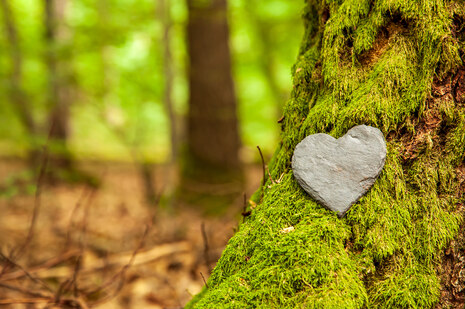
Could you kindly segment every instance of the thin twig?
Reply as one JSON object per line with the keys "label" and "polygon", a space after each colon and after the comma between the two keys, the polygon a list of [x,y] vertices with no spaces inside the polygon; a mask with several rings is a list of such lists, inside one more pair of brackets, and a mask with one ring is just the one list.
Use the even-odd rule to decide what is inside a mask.
{"label": "thin twig", "polygon": [[[34,199],[34,203],[33,212],[30,224],[26,238],[23,244],[18,248],[12,252],[11,252],[9,260],[13,261],[18,259],[24,254],[25,250],[32,240],[34,235],[36,223],[40,208],[40,198],[43,180],[44,178],[49,156],[47,146],[44,146],[43,157],[42,163],[40,169],[36,184],[36,190]],[[3,268],[0,273],[0,278],[4,275],[10,267],[15,265],[10,263]],[[50,138],[51,132],[53,129],[53,123],[48,136],[47,143]]]}
{"label": "thin twig", "polygon": [[[125,275],[128,269],[130,268],[134,261],[136,256],[139,252],[144,246],[146,238],[152,226],[153,218],[151,217],[146,226],[143,234],[139,243],[139,244],[133,252],[130,259],[127,264],[122,267],[120,271],[113,276],[106,282],[96,289],[95,289],[85,294],[89,295],[96,294],[110,286],[116,282],[119,277],[119,287],[124,281]],[[117,292],[122,288],[118,287]]]}
{"label": "thin twig", "polygon": [[[80,297],[79,293],[78,280],[82,264],[82,258],[86,249],[87,245],[87,236],[86,238],[87,231],[88,219],[90,206],[94,198],[96,192],[95,188],[91,188],[87,197],[87,201],[84,205],[84,213],[81,222],[81,233],[79,241],[79,255],[76,260],[71,278],[61,285],[55,296],[55,301],[59,302],[62,294],[72,289],[74,297],[76,298]],[[72,236],[70,234],[70,229],[72,221],[72,217],[74,216],[74,211],[80,208],[80,206],[83,199],[82,196],[76,205],[69,223],[68,230],[67,238]]]}
{"label": "thin twig", "polygon": [[12,285],[6,284],[7,283],[0,282],[0,287],[1,287],[18,292],[35,297],[39,297],[44,298],[50,297],[47,295],[39,292],[35,292],[29,289],[24,289],[20,287]]}
{"label": "thin twig", "polygon": [[68,249],[71,243],[71,234],[73,223],[73,219],[75,215],[83,203],[84,199],[89,197],[92,193],[90,189],[89,191],[90,191],[88,195],[85,194],[88,192],[88,187],[85,187],[82,192],[71,213],[71,215],[68,223],[66,235],[66,242],[65,240],[66,245],[66,249]]}
{"label": "thin twig", "polygon": [[259,146],[257,144],[257,148],[259,152],[261,158],[262,166],[263,175],[261,189],[261,193],[260,202],[263,198],[264,190],[265,189],[266,177],[266,170],[264,158],[261,150]]}
{"label": "thin twig", "polygon": [[27,277],[32,281],[38,284],[39,284],[49,291],[52,292],[52,289],[44,282],[40,279],[32,276],[27,270],[17,263],[13,261],[7,257],[2,253],[0,253],[0,257],[5,260],[10,264],[17,268],[19,268],[25,275]]}
{"label": "thin twig", "polygon": [[82,251],[77,258],[77,259],[76,263],[75,263],[73,272],[70,278],[66,280],[61,284],[60,285],[55,294],[54,301],[54,303],[59,303],[62,299],[62,295],[69,291],[73,288],[73,293],[75,297],[79,297],[78,292],[78,288],[76,283],[77,279],[78,273],[81,267]]}
{"label": "thin twig", "polygon": [[75,264],[73,275],[72,279],[71,284],[74,288],[73,289],[73,293],[74,297],[80,297],[79,292],[77,280],[78,280],[79,273],[81,269],[82,265],[82,255],[80,255],[77,260]]}
{"label": "thin twig", "polygon": [[37,179],[36,190],[34,200],[34,205],[33,212],[30,225],[26,239],[22,246],[18,249],[17,254],[15,258],[18,259],[24,252],[24,251],[33,239],[36,224],[41,204],[41,199],[40,199],[42,188],[43,181],[48,162],[49,155],[48,154],[48,149],[45,145],[44,150],[43,161],[40,170],[39,175]]}
{"label": "thin twig", "polygon": [[89,193],[87,202],[85,203],[83,216],[81,222],[81,233],[79,243],[81,253],[82,255],[87,246],[87,233],[88,221],[90,206],[95,196],[96,191],[95,189],[91,189],[90,193]]}
{"label": "thin twig", "polygon": [[[64,253],[60,256],[54,257],[37,266],[31,268],[27,271],[31,274],[39,271],[43,269],[47,269],[52,267],[65,261],[72,257],[76,256],[79,253],[75,250],[71,250]],[[18,279],[26,275],[23,270],[18,270],[20,271],[11,272],[4,275],[1,279],[3,281]]]}
{"label": "thin twig", "polygon": [[202,278],[204,283],[208,290],[209,287],[206,280],[205,279],[205,278],[202,272],[200,272],[200,274]]}
{"label": "thin twig", "polygon": [[201,229],[202,237],[204,244],[204,254],[205,264],[209,272],[210,272],[210,265],[209,250],[209,246],[207,234],[205,229],[205,225],[203,221],[201,224]]}
{"label": "thin twig", "polygon": [[44,179],[49,158],[48,148],[47,144],[54,126],[52,123],[52,125],[49,134],[46,146],[44,146],[43,159],[37,180],[36,189],[34,200],[34,206],[33,213],[28,233],[26,240],[22,247],[19,251],[17,258],[24,253],[20,251],[27,249],[26,248],[32,240],[34,233],[38,215],[40,210],[41,203],[41,194],[43,182]]}
{"label": "thin twig", "polygon": [[64,292],[65,291],[69,290],[69,286],[71,281],[71,279],[68,279],[66,280],[60,284],[55,294],[54,301],[54,303],[56,303],[60,302],[61,298],[61,297]]}
{"label": "thin twig", "polygon": [[276,180],[275,182],[272,177],[268,167],[266,167],[266,170],[268,174],[270,181],[271,179],[272,184],[276,184]]}
{"label": "thin twig", "polygon": [[[175,254],[188,252],[192,249],[188,241],[181,241],[180,242],[164,244],[150,248],[150,249],[139,252],[133,262],[132,266],[143,265]],[[80,270],[80,276],[85,276],[97,273],[98,272],[104,272],[108,271],[113,274],[124,265],[125,266],[133,253],[133,249],[132,252],[116,254],[108,256],[107,261],[102,261],[101,259],[88,263],[88,266]],[[43,279],[50,278],[66,278],[69,280],[72,278],[74,269],[72,269],[68,266],[61,266],[55,268],[38,270],[36,276]]]}
{"label": "thin twig", "polygon": [[0,299],[0,305],[20,304],[26,304],[45,303],[50,301],[50,299],[49,298],[45,298],[38,297],[34,298],[26,298],[6,299]]}

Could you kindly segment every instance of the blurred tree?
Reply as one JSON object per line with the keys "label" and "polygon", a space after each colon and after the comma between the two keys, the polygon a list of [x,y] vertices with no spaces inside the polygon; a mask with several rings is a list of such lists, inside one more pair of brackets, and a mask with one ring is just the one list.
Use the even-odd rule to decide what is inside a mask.
{"label": "blurred tree", "polygon": [[[462,308],[465,297],[465,279],[462,274],[465,245],[465,5],[462,0],[448,1],[368,0],[324,1],[306,0],[303,14],[305,30],[298,57],[293,68],[293,91],[284,111],[280,143],[271,162],[269,176],[249,204],[251,213],[228,244],[204,289],[185,308]],[[388,153],[383,171],[371,190],[341,219],[314,201],[296,182],[291,166],[293,152],[297,144],[310,134],[327,133],[337,138],[342,136],[352,127],[361,123],[380,128],[386,139]]]}
{"label": "blurred tree", "polygon": [[158,15],[161,22],[163,35],[162,34],[163,58],[163,72],[164,82],[163,99],[164,107],[169,119],[170,129],[171,153],[170,162],[173,163],[177,160],[178,156],[180,138],[179,133],[179,125],[178,118],[175,111],[172,95],[174,79],[173,64],[173,60],[171,48],[172,35],[171,31],[172,27],[171,10],[170,4],[163,0],[158,0]]}
{"label": "blurred tree", "polygon": [[49,162],[50,176],[60,178],[63,171],[68,172],[72,170],[72,163],[71,154],[66,144],[69,134],[70,107],[72,98],[72,68],[70,62],[70,47],[68,43],[70,33],[66,27],[64,21],[67,4],[67,0],[44,0],[44,20],[45,30],[44,37],[46,45],[45,61],[47,65],[48,75],[48,101],[50,110],[48,122],[50,126],[49,139],[50,145]]}
{"label": "blurred tree", "polygon": [[187,125],[187,159],[182,171],[183,196],[189,192],[204,194],[219,194],[223,191],[233,195],[239,191],[242,174],[239,150],[241,144],[238,129],[238,121],[236,113],[236,99],[231,71],[230,49],[228,43],[229,37],[227,17],[227,0],[210,0],[206,1],[188,0],[189,18],[187,28],[189,67],[189,107]]}
{"label": "blurred tree", "polygon": [[9,84],[8,88],[9,92],[9,100],[13,106],[22,124],[26,130],[29,137],[30,145],[30,150],[28,156],[28,160],[33,167],[36,164],[39,157],[39,150],[37,147],[37,127],[30,104],[30,99],[27,94],[23,89],[22,85],[23,65],[23,54],[21,50],[17,28],[16,29],[15,17],[12,11],[8,0],[1,0],[1,5],[3,13],[4,28],[8,42],[10,61],[12,65],[9,76]]}

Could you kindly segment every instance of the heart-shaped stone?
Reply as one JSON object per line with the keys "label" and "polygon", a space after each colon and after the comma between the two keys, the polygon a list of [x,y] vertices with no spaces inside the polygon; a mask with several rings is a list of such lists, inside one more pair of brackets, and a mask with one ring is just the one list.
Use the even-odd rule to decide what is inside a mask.
{"label": "heart-shaped stone", "polygon": [[321,133],[308,136],[296,146],[292,160],[292,167],[294,175],[300,185],[307,192],[317,201],[327,208],[338,213],[338,217],[343,217],[350,207],[360,199],[371,187],[379,175],[384,165],[387,151],[384,136],[380,130],[370,126],[361,125],[351,128],[342,138],[336,139],[326,134]]}

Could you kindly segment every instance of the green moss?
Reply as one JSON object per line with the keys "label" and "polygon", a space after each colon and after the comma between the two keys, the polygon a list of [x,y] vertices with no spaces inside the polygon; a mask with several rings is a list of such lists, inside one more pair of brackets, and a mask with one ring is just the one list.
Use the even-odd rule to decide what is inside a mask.
{"label": "green moss", "polygon": [[[436,272],[444,247],[456,235],[462,218],[456,212],[458,184],[455,170],[465,157],[465,112],[447,96],[437,99],[430,96],[434,78],[441,79],[451,75],[463,64],[460,58],[464,44],[451,31],[454,14],[465,15],[464,5],[453,1],[426,0],[420,1],[393,0],[377,1],[360,0],[330,1],[307,0],[303,15],[306,29],[299,56],[293,69],[294,87],[292,95],[284,110],[285,119],[282,125],[282,142],[270,165],[271,178],[283,180],[275,185],[269,180],[254,199],[258,204],[236,234],[229,242],[208,282],[209,287],[192,300],[189,308],[432,308],[439,299],[440,282]],[[315,202],[301,189],[293,178],[290,162],[295,145],[309,134],[323,132],[339,137],[356,124],[377,126],[387,138],[388,154],[385,167],[372,189],[341,219]],[[317,18],[317,14],[330,16],[327,21]],[[295,229],[286,233],[284,229],[291,226]]]}

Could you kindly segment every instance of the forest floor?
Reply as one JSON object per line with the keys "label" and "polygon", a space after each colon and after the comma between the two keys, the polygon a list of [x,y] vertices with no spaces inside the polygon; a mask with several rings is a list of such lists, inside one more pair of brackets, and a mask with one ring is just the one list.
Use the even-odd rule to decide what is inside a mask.
{"label": "forest floor", "polygon": [[[33,186],[22,186],[21,177],[28,178],[24,163],[16,160],[0,160],[0,223],[0,307],[13,308],[112,308],[182,308],[204,285],[212,268],[241,219],[243,196],[238,196],[237,200],[220,216],[207,216],[188,205],[162,205],[150,208],[145,202],[141,178],[134,165],[117,163],[82,163],[80,168],[98,177],[102,185],[95,189],[82,185],[64,185],[43,186],[39,198],[35,198]],[[258,188],[261,177],[261,166],[248,166],[246,170],[247,180],[245,191],[248,197]],[[173,178],[173,171],[161,166],[155,168],[154,178],[159,193],[167,177]],[[33,217],[35,222],[34,229],[30,228]],[[60,305],[51,305],[50,300],[54,301]]]}

